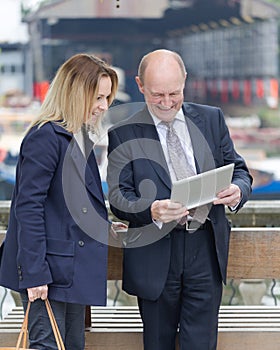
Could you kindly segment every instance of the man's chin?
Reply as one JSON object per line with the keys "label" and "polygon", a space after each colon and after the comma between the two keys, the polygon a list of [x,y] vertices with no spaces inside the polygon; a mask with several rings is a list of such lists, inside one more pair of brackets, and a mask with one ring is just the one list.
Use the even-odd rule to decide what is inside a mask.
{"label": "man's chin", "polygon": [[158,118],[162,120],[163,121],[164,121],[168,122],[173,120],[177,113],[177,110],[174,109],[168,110],[157,109],[157,114]]}

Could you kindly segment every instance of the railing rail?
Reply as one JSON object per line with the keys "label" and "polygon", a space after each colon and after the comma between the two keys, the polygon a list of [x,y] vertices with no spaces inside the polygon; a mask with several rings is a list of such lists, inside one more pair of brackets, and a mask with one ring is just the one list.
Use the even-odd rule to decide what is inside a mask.
{"label": "railing rail", "polygon": [[[280,200],[249,200],[240,211],[236,214],[226,210],[227,215],[232,223],[233,227],[280,227]],[[0,224],[2,228],[6,228],[8,222],[10,207],[10,201],[0,201]],[[107,202],[108,211],[109,210],[109,206]]]}

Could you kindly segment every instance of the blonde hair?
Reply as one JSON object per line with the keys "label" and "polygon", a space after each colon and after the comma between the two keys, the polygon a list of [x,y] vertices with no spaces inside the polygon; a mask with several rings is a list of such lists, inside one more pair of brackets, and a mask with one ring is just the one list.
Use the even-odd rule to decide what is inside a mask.
{"label": "blonde hair", "polygon": [[111,94],[108,99],[108,106],[112,103],[116,94],[118,85],[118,80],[117,73],[108,65],[102,60],[92,55],[81,53],[83,54],[77,54],[68,59],[58,70],[51,84],[40,109],[38,117],[32,122],[27,131],[32,127],[36,125],[40,127],[46,123],[51,121],[55,122],[63,127],[69,132],[75,133],[80,129],[83,124],[86,117],[90,115],[94,102],[97,98],[99,82],[102,77],[110,77],[112,84]]}

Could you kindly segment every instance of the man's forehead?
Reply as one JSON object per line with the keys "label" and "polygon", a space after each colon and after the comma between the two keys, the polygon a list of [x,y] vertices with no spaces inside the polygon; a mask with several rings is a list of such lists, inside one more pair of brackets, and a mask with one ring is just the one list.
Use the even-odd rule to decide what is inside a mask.
{"label": "man's forehead", "polygon": [[183,92],[182,91],[184,87],[184,84],[176,82],[176,84],[167,85],[169,86],[159,84],[144,86],[150,93],[155,94],[170,94]]}

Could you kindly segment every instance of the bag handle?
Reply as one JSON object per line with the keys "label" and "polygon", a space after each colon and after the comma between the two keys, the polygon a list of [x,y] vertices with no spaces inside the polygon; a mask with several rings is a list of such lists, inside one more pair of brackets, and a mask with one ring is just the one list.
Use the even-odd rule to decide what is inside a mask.
{"label": "bag handle", "polygon": [[52,310],[51,305],[48,299],[46,299],[45,302],[46,307],[49,317],[53,331],[56,341],[58,348],[58,350],[65,350],[65,348],[60,332],[54,315]]}
{"label": "bag handle", "polygon": [[[57,344],[58,350],[65,350],[65,348],[59,329],[54,315],[49,301],[50,300],[46,299],[45,304],[50,321],[55,338]],[[16,346],[16,350],[20,350],[20,345],[22,342],[22,349],[27,349],[27,344],[28,324],[28,320],[31,303],[32,302],[28,301],[27,309],[26,310],[25,315],[17,342]]]}
{"label": "bag handle", "polygon": [[[27,343],[28,325],[28,319],[30,308],[30,301],[28,301],[27,309],[26,310],[24,319],[21,327],[20,334],[19,334],[16,346],[16,350],[19,350],[21,342],[22,342],[23,349],[26,349]],[[22,341],[23,338],[23,343]]]}

